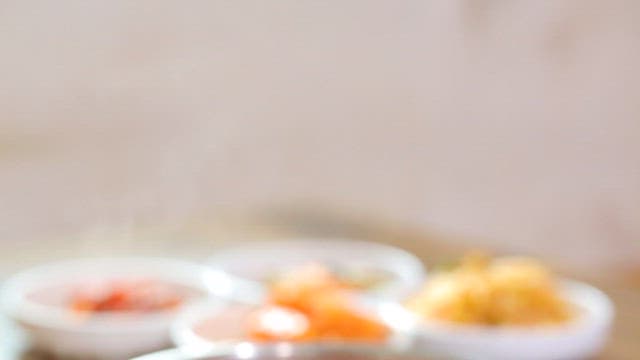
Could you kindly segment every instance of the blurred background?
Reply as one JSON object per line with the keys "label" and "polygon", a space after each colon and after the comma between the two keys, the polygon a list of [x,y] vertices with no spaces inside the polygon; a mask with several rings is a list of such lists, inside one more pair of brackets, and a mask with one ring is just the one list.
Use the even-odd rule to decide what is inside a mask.
{"label": "blurred background", "polygon": [[461,249],[476,248],[535,255],[575,273],[629,279],[625,286],[640,286],[640,41],[640,3],[630,0],[500,1],[496,0],[312,1],[244,2],[230,1],[4,1],[0,2],[0,249],[3,270],[49,258],[108,253],[189,253],[223,243],[264,236],[329,235],[365,238],[397,244],[432,260]]}
{"label": "blurred background", "polygon": [[[174,231],[213,222],[222,227],[270,216],[313,224],[375,221],[448,235],[448,242],[536,254],[586,270],[632,267],[640,261],[640,79],[639,4],[634,1],[352,1],[292,1],[264,2],[198,1],[69,1],[61,2],[1,1],[0,6],[0,204],[0,247],[12,250],[41,248],[49,241],[102,243],[101,236],[126,235],[134,228],[162,227]],[[133,245],[113,240],[104,249]]]}

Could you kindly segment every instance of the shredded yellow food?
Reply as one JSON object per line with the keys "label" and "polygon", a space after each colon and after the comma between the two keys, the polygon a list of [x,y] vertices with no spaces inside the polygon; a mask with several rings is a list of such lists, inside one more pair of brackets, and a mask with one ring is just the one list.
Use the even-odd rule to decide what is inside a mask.
{"label": "shredded yellow food", "polygon": [[410,300],[407,305],[409,309],[426,319],[430,319],[467,324],[494,325],[538,325],[563,323],[571,319],[571,308],[558,292],[553,275],[540,262],[527,258],[501,258],[493,260],[480,255],[474,254],[463,259],[462,264],[452,270],[433,275],[422,291]]}

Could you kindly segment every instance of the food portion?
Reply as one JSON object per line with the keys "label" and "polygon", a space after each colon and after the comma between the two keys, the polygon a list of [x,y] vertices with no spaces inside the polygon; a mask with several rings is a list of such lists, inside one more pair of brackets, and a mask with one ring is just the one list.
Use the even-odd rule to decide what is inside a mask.
{"label": "food portion", "polygon": [[[356,290],[372,290],[378,288],[387,284],[394,279],[394,274],[387,270],[376,268],[348,267],[349,266],[326,266],[322,266],[323,271],[328,273],[335,281],[348,288]],[[295,272],[307,266],[295,267],[291,269],[273,274],[267,278],[266,283],[270,286],[279,282],[284,277],[289,277]]]}
{"label": "food portion", "polygon": [[149,279],[133,279],[127,280],[121,279],[117,280],[96,282],[80,287],[73,291],[69,300],[69,307],[75,311],[86,313],[113,312],[147,312],[166,311],[174,309],[183,303],[187,294],[176,286],[169,284]]}
{"label": "food portion", "polygon": [[272,284],[268,303],[252,313],[247,324],[247,332],[251,339],[261,341],[307,341],[340,340],[373,342],[386,340],[390,330],[382,323],[366,314],[353,303],[349,288],[343,284],[325,268],[319,265],[312,264],[282,276],[279,280]]}
{"label": "food portion", "polygon": [[496,326],[533,326],[565,323],[572,318],[572,309],[559,293],[554,276],[548,269],[536,260],[528,258],[501,258],[493,259],[477,254],[466,256],[459,265],[448,271],[443,271],[432,276],[421,292],[409,300],[407,307],[424,319],[463,324],[470,324]]}

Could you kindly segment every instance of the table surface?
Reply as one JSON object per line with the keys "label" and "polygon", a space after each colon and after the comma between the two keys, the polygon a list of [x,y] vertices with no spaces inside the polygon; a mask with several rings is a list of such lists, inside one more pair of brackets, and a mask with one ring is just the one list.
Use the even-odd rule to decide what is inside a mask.
{"label": "table surface", "polygon": [[[297,236],[332,237],[337,236],[372,240],[402,247],[418,255],[428,264],[448,261],[468,250],[454,239],[404,228],[382,222],[366,222],[337,220],[333,218],[309,221],[299,219],[283,221],[271,218],[267,221],[242,221],[224,225],[196,222],[178,230],[160,228],[137,230],[134,234],[128,233],[125,240],[108,234],[109,242],[99,239],[75,242],[51,240],[47,247],[52,251],[34,251],[28,247],[18,247],[0,253],[0,271],[6,275],[18,269],[53,259],[82,255],[128,254],[169,255],[194,259],[201,259],[195,254],[210,254],[217,247],[249,238],[276,238]],[[623,274],[611,273],[575,274],[570,270],[557,266],[562,274],[590,282],[605,291],[612,299],[616,307],[616,317],[611,338],[604,351],[597,359],[640,359],[640,346],[637,341],[637,335],[640,330],[640,272]],[[21,338],[18,331],[6,319],[0,318],[0,360],[51,360],[45,356],[24,351],[21,347]],[[187,243],[177,239],[195,239]],[[132,235],[137,241],[131,241]]]}

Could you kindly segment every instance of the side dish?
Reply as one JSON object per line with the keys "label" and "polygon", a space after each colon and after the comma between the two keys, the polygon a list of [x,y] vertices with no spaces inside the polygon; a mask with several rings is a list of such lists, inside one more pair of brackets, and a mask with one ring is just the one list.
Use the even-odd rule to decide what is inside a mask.
{"label": "side dish", "polygon": [[389,334],[389,329],[382,323],[366,314],[356,307],[351,300],[349,288],[338,280],[330,271],[320,265],[312,264],[286,274],[272,284],[268,303],[254,311],[247,322],[247,333],[252,340],[267,341],[285,340],[290,341],[347,340],[360,341],[384,341]]}
{"label": "side dish", "polygon": [[15,274],[5,281],[0,292],[1,304],[8,317],[23,329],[29,343],[49,358],[112,360],[127,359],[140,354],[164,348],[170,345],[169,331],[180,310],[185,306],[207,297],[209,289],[203,277],[209,270],[205,266],[180,260],[146,257],[125,257],[121,258],[98,258],[78,259],[43,265]]}
{"label": "side dish", "polygon": [[496,326],[532,326],[565,323],[573,318],[573,310],[567,300],[563,298],[558,289],[554,276],[547,268],[537,261],[529,258],[502,258],[492,259],[476,254],[467,256],[460,264],[451,270],[434,274],[421,291],[406,304],[409,309],[425,319],[455,323]]}

